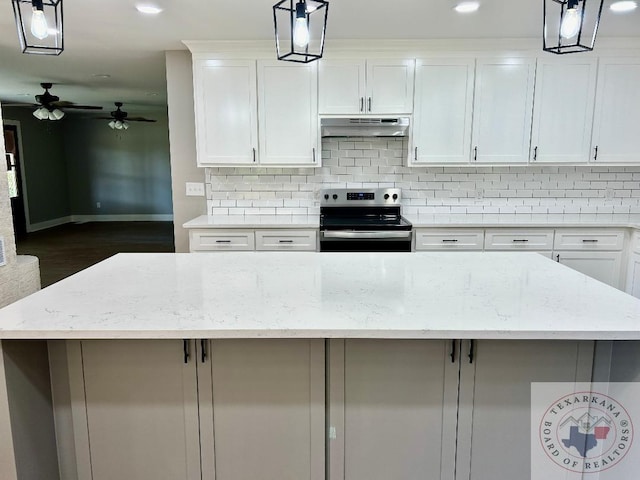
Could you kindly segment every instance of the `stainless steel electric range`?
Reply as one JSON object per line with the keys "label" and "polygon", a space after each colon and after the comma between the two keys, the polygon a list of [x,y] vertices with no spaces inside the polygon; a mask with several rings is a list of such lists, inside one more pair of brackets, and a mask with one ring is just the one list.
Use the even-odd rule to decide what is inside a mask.
{"label": "stainless steel electric range", "polygon": [[327,189],[321,191],[320,222],[320,251],[325,252],[331,251],[400,252],[411,252],[412,224],[401,216],[401,190],[396,188],[368,189],[348,189]]}

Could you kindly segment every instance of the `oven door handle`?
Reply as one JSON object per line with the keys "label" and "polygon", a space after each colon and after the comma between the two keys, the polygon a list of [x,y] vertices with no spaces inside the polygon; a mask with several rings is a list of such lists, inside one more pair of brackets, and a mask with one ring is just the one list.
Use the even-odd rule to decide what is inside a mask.
{"label": "oven door handle", "polygon": [[410,231],[321,231],[322,237],[327,238],[354,239],[378,239],[401,238],[411,238],[412,232]]}

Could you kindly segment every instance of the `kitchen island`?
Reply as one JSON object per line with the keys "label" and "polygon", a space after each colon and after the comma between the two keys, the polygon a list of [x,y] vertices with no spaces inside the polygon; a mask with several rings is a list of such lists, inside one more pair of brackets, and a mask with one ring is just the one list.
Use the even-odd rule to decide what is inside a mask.
{"label": "kitchen island", "polygon": [[[32,427],[19,407],[28,388],[27,360],[18,352],[48,342],[43,362],[50,370],[53,435],[51,469],[59,468],[61,480],[105,480],[113,478],[243,480],[247,478],[363,479],[475,479],[516,478],[528,469],[530,451],[528,422],[530,385],[533,381],[635,380],[640,370],[636,340],[640,340],[640,300],[533,253],[474,253],[340,254],[247,252],[220,254],[120,254],[1,310],[0,321],[4,365],[0,364],[0,425],[5,434],[0,445],[0,467],[6,480],[43,478],[43,473],[22,459],[41,454],[25,436]],[[510,451],[508,457],[493,461],[501,449]]]}

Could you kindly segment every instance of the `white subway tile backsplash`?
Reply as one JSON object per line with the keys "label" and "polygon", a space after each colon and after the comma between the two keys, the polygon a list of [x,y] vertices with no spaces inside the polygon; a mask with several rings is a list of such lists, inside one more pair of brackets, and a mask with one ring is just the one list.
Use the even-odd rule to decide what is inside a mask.
{"label": "white subway tile backsplash", "polygon": [[211,215],[254,215],[261,214],[294,215],[319,214],[319,190],[325,188],[372,188],[395,187],[403,189],[403,210],[405,214],[519,214],[640,213],[640,167],[576,166],[510,166],[466,168],[458,167],[404,167],[403,163],[408,154],[407,140],[400,138],[361,138],[339,139],[323,139],[322,148],[323,167],[319,168],[267,168],[231,167],[207,168],[205,173],[208,210]]}

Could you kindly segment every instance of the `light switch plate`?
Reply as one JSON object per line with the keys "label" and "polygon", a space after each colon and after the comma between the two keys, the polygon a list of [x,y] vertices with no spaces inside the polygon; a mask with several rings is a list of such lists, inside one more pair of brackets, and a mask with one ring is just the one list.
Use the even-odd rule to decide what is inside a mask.
{"label": "light switch plate", "polygon": [[194,182],[186,182],[186,196],[205,196],[205,190],[204,183]]}

